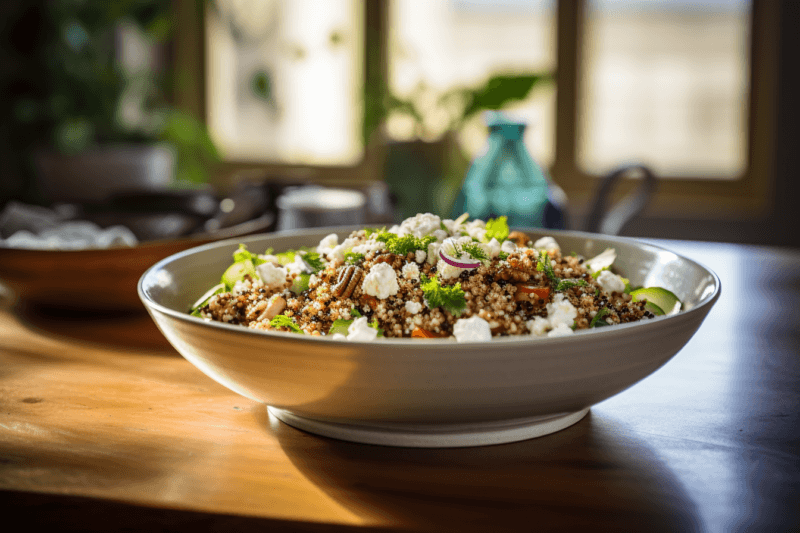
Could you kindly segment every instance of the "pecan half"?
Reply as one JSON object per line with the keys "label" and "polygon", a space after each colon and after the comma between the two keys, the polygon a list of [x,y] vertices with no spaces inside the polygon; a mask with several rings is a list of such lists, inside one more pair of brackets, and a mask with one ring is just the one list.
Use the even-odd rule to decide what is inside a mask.
{"label": "pecan half", "polygon": [[364,273],[363,269],[354,265],[348,265],[341,270],[336,283],[332,288],[332,292],[336,297],[345,298],[349,298],[362,280]]}

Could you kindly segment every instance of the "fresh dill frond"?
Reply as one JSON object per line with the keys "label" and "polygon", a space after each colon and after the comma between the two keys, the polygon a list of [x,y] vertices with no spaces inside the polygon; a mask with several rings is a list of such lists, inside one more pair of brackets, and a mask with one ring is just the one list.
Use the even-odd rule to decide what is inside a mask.
{"label": "fresh dill frond", "polygon": [[474,259],[482,261],[487,261],[489,258],[485,251],[477,244],[473,242],[468,243],[460,245],[462,251],[467,253]]}

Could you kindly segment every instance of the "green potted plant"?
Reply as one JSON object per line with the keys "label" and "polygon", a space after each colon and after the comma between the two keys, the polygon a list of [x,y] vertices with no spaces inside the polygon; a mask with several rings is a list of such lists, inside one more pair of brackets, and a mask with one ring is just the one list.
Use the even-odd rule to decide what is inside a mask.
{"label": "green potted plant", "polygon": [[202,122],[169,104],[169,87],[175,81],[165,58],[174,25],[169,0],[45,0],[29,1],[11,0],[1,8],[6,20],[6,63],[13,65],[2,81],[2,93],[11,118],[6,131],[0,133],[12,159],[17,191],[3,191],[30,197],[37,184],[40,201],[99,201],[116,192],[203,184],[219,155]]}
{"label": "green potted plant", "polygon": [[[493,74],[483,84],[473,87],[454,87],[442,93],[437,93],[422,83],[407,97],[400,97],[379,86],[366,94],[363,136],[365,143],[386,141],[386,150],[384,156],[384,178],[398,200],[398,217],[406,217],[422,211],[448,214],[470,164],[455,135],[468,123],[487,111],[495,111],[527,98],[535,86],[552,81],[550,73]],[[386,140],[385,127],[389,121],[402,122],[407,130],[411,130],[411,140],[400,141]]]}

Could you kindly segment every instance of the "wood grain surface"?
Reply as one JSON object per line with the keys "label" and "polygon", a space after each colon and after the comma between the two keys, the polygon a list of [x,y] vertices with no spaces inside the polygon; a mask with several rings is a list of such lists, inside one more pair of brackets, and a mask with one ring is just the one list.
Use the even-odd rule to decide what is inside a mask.
{"label": "wood grain surface", "polygon": [[698,333],[680,354],[649,378],[597,406],[577,425],[547,437],[512,444],[468,449],[402,449],[346,443],[302,433],[270,417],[263,406],[230,392],[205,376],[166,345],[146,313],[77,315],[16,308],[0,312],[0,505],[7,520],[24,520],[27,526],[69,530],[296,530],[301,531],[388,530],[793,531],[800,525],[800,252],[706,243],[661,242],[663,246],[696,259],[720,274],[723,295]]}

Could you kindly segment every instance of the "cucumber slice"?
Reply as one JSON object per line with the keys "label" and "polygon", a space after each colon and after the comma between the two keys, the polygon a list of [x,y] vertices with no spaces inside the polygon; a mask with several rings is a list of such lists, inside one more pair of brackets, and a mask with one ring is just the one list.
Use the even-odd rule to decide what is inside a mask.
{"label": "cucumber slice", "polygon": [[248,260],[243,261],[237,262],[232,265],[223,273],[221,281],[225,286],[227,290],[231,290],[237,281],[242,281],[247,274],[254,278],[256,277],[256,271],[252,261]]}
{"label": "cucumber slice", "polygon": [[336,333],[339,333],[347,336],[349,332],[349,327],[353,322],[355,320],[348,320],[336,319],[333,323],[327,335],[332,335]]}
{"label": "cucumber slice", "polygon": [[649,301],[647,301],[645,305],[645,309],[657,316],[661,316],[665,315],[664,311],[658,306],[655,304]]}
{"label": "cucumber slice", "polygon": [[637,301],[646,300],[650,306],[655,306],[649,310],[655,314],[660,315],[669,315],[676,314],[681,308],[681,302],[675,294],[668,290],[661,287],[649,287],[632,291],[631,294],[633,301]]}

